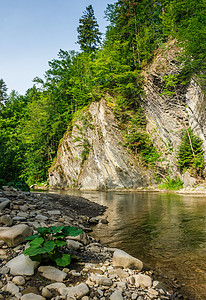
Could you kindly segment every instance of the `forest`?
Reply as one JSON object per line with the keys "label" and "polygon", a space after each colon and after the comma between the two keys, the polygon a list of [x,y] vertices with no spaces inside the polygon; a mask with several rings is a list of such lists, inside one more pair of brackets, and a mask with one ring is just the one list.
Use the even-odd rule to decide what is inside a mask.
{"label": "forest", "polygon": [[[118,120],[123,123],[130,121],[130,126],[135,123],[135,127],[129,129],[131,134],[125,133],[125,142],[134,152],[139,152],[145,165],[153,165],[158,158],[158,154],[148,135],[144,130],[146,122],[141,104],[143,92],[143,77],[142,72],[152,61],[157,50],[171,40],[175,39],[177,44],[182,50],[178,58],[182,66],[181,71],[175,79],[167,78],[166,89],[171,92],[175,84],[186,84],[193,77],[197,77],[204,91],[205,85],[206,63],[206,0],[119,0],[114,4],[108,4],[105,14],[109,24],[104,38],[100,32],[93,8],[90,4],[79,19],[78,36],[79,52],[59,49],[58,58],[49,62],[49,69],[45,71],[44,78],[34,78],[32,87],[26,91],[25,95],[20,95],[14,90],[8,95],[5,80],[0,78],[0,185],[19,180],[25,181],[29,185],[47,181],[48,170],[56,156],[58,146],[64,134],[70,127],[75,116],[85,107],[93,101],[98,101],[107,94],[115,98],[114,112]],[[200,140],[191,133],[189,135],[190,139],[185,135],[180,148],[178,165],[180,169],[192,169],[197,176],[203,176],[204,163]],[[193,145],[192,149],[187,145],[192,139]]]}

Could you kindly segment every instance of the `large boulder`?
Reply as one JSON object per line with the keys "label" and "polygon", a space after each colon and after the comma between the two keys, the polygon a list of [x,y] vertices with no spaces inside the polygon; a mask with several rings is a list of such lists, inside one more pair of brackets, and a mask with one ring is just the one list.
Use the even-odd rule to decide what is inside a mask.
{"label": "large boulder", "polygon": [[113,258],[113,266],[118,267],[122,267],[126,269],[126,268],[138,270],[142,270],[143,266],[143,262],[136,258],[135,258],[124,251],[118,249],[114,251]]}
{"label": "large boulder", "polygon": [[0,228],[0,240],[2,240],[7,243],[8,246],[10,247],[14,247],[24,242],[26,237],[32,235],[32,230],[28,225],[24,224],[19,224],[14,226],[6,228]]}
{"label": "large boulder", "polygon": [[29,257],[30,256],[24,256],[26,255],[22,254],[18,256],[9,261],[6,265],[9,269],[10,267],[10,273],[13,275],[27,275],[29,276],[34,275],[35,270],[38,266],[39,264],[40,263],[36,261],[32,261]]}

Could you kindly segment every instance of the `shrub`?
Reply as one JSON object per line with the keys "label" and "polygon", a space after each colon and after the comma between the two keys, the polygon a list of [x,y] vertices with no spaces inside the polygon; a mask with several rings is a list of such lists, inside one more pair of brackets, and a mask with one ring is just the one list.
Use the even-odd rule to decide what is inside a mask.
{"label": "shrub", "polygon": [[18,178],[17,178],[12,181],[7,183],[8,186],[13,187],[19,190],[26,191],[30,191],[30,187],[28,185],[25,181]]}
{"label": "shrub", "polygon": [[154,165],[159,159],[159,155],[157,151],[149,137],[150,136],[146,133],[135,128],[123,137],[125,137],[126,146],[130,149],[135,153],[140,153],[141,159],[146,165]]}
{"label": "shrub", "polygon": [[158,186],[161,189],[174,190],[178,190],[182,188],[183,187],[183,183],[179,177],[178,177],[174,179],[175,178],[171,179],[169,176],[165,178],[165,181]]}
{"label": "shrub", "polygon": [[5,180],[0,178],[0,188],[2,188],[2,186],[6,185],[6,181]]}
{"label": "shrub", "polygon": [[55,262],[59,266],[66,266],[70,264],[71,260],[71,255],[63,253],[63,248],[66,244],[65,237],[68,236],[76,236],[82,233],[83,231],[75,227],[67,226],[53,226],[49,227],[37,227],[37,232],[39,233],[26,238],[26,241],[30,241],[29,243],[30,247],[29,247],[24,251],[24,255],[28,255],[33,260],[38,261],[47,260],[49,259]]}
{"label": "shrub", "polygon": [[[195,176],[199,176],[203,177],[203,171],[205,167],[205,165],[202,146],[202,140],[198,137],[194,135],[191,129],[188,129],[188,132],[184,131],[183,132],[182,140],[179,146],[177,160],[177,164],[181,172],[185,172],[183,171],[188,170]],[[191,140],[192,146],[192,148],[190,142],[190,141]],[[189,139],[189,135],[190,136],[190,140]],[[193,147],[193,152],[192,150]]]}

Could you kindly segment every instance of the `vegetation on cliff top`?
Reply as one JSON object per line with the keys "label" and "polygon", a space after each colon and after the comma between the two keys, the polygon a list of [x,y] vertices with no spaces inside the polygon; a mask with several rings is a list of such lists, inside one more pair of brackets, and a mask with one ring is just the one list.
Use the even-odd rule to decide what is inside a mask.
{"label": "vegetation on cliff top", "polygon": [[[34,78],[34,86],[29,89],[23,97],[13,91],[8,97],[6,90],[6,85],[1,78],[0,83],[0,147],[1,155],[0,162],[1,178],[7,181],[20,177],[26,180],[29,184],[43,181],[47,179],[47,171],[55,157],[59,142],[76,112],[93,101],[99,100],[106,92],[115,97],[116,101],[115,114],[121,118],[129,115],[123,113],[130,110],[134,115],[139,112],[141,105],[140,96],[142,92],[142,84],[141,71],[153,58],[155,50],[171,38],[176,38],[183,50],[180,59],[184,65],[179,81],[185,83],[191,76],[195,74],[204,79],[205,75],[206,35],[206,12],[205,8],[206,0],[193,0],[189,1],[179,0],[169,1],[165,0],[155,1],[144,0],[140,1],[134,0],[119,0],[114,4],[108,4],[105,15],[109,22],[105,38],[100,47],[101,36],[92,6],[88,6],[80,20],[78,42],[82,51],[80,52],[60,50],[57,58],[49,62],[49,69],[45,73],[44,79]],[[130,135],[126,134],[126,143],[136,151],[142,151],[142,145],[147,145],[146,149],[155,156],[155,150],[150,152],[152,145],[141,128],[133,137],[130,129]]]}

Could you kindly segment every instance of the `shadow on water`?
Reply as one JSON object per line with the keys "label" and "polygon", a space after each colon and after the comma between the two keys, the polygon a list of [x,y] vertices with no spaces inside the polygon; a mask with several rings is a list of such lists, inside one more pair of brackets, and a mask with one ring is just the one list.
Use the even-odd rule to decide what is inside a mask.
{"label": "shadow on water", "polygon": [[94,228],[93,235],[97,238],[101,237],[101,241],[108,246],[122,249],[134,256],[142,260],[148,265],[162,273],[178,279],[181,284],[185,284],[184,290],[186,294],[196,299],[206,299],[206,197],[202,197],[161,193],[129,192],[90,192],[68,191],[54,191],[66,194],[80,195],[90,200],[108,207],[107,213],[109,225],[99,224]]}

